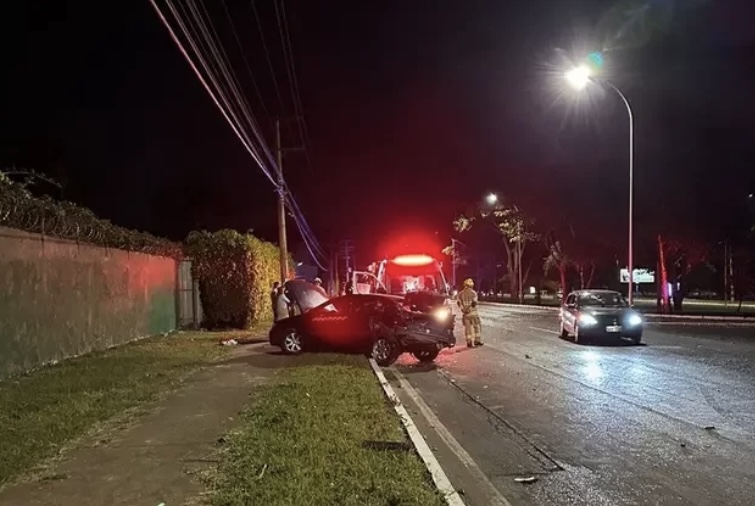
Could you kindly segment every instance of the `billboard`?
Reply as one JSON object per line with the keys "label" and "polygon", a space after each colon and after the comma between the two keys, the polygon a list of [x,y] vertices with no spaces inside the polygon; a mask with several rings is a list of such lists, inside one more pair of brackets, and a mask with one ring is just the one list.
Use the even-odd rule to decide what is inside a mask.
{"label": "billboard", "polygon": [[[638,268],[633,270],[633,282],[636,284],[646,284],[655,283],[655,272],[651,270],[647,269],[642,269]],[[621,268],[620,271],[620,283],[629,283],[629,272],[627,268]]]}

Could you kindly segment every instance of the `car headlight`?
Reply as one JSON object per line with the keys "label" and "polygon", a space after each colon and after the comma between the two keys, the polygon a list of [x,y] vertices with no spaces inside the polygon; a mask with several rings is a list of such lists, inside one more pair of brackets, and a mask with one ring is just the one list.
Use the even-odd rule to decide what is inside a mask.
{"label": "car headlight", "polygon": [[451,312],[450,308],[446,306],[438,308],[433,312],[434,317],[440,322],[446,322],[450,318]]}
{"label": "car headlight", "polygon": [[643,320],[640,316],[636,314],[632,314],[627,318],[627,322],[629,326],[637,326],[641,324],[642,324]]}
{"label": "car headlight", "polygon": [[596,319],[591,315],[590,314],[582,313],[579,317],[579,323],[586,326],[590,326],[595,325],[598,323]]}

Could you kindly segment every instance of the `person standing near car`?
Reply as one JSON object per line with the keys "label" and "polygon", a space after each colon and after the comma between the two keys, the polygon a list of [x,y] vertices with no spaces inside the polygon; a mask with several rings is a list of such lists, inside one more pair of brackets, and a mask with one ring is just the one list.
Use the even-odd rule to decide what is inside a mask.
{"label": "person standing near car", "polygon": [[277,281],[273,283],[272,289],[270,293],[271,304],[273,313],[274,321],[279,321],[278,312],[277,301],[280,284],[281,283]]}
{"label": "person standing near car", "polygon": [[286,296],[284,286],[279,286],[277,291],[276,304],[276,312],[275,316],[277,321],[282,320],[291,316],[291,312],[290,309],[291,303],[290,299]]}
{"label": "person standing near car", "polygon": [[482,346],[481,335],[481,321],[477,309],[478,299],[478,295],[474,289],[474,283],[472,279],[468,277],[463,284],[463,289],[457,294],[457,304],[462,313],[462,320],[467,347]]}

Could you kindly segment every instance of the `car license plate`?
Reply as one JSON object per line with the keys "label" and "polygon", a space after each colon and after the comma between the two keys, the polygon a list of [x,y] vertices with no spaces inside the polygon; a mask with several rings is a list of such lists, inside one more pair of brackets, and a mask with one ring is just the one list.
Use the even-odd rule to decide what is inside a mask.
{"label": "car license plate", "polygon": [[616,333],[621,331],[621,326],[607,326],[606,329],[606,331],[612,333]]}

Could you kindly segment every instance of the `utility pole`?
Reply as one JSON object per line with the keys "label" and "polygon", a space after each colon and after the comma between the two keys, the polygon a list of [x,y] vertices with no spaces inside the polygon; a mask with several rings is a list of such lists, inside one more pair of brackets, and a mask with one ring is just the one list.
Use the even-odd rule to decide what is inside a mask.
{"label": "utility pole", "polygon": [[339,247],[339,256],[344,260],[346,277],[345,278],[345,282],[347,285],[351,283],[353,277],[351,272],[354,261],[354,248],[352,240],[347,239],[340,241]]}
{"label": "utility pole", "polygon": [[286,197],[284,184],[282,164],[283,158],[283,152],[281,144],[280,120],[276,118],[276,142],[277,160],[278,200],[278,229],[280,257],[280,269],[281,281],[284,282],[288,277],[289,272],[288,267],[288,252],[286,226]]}

